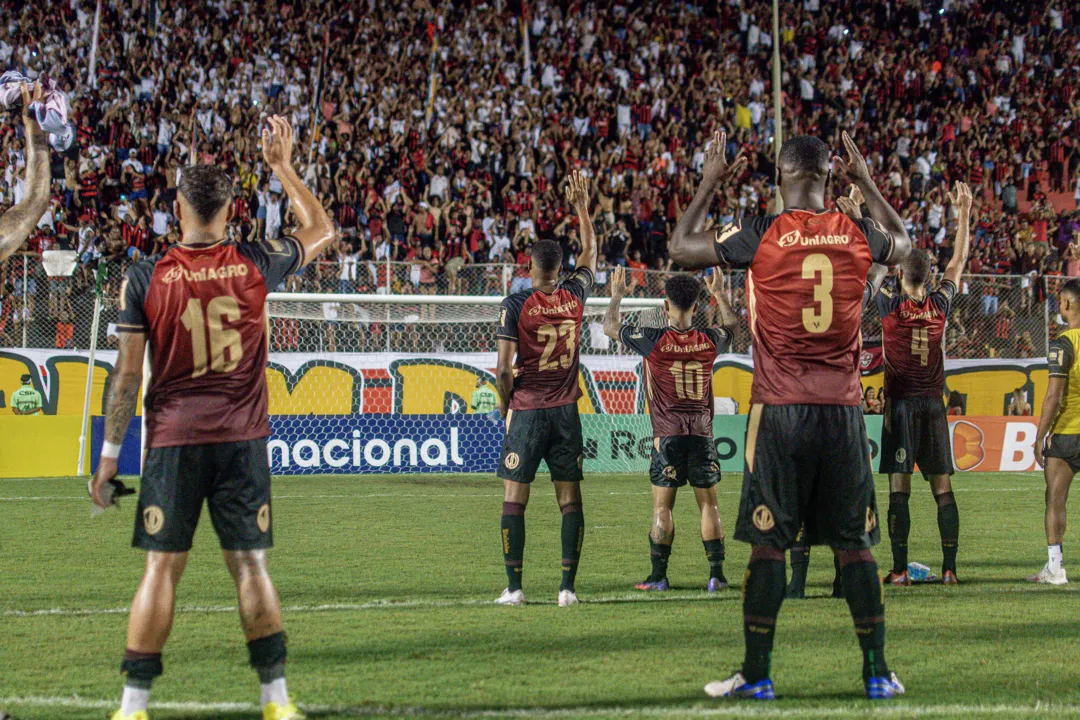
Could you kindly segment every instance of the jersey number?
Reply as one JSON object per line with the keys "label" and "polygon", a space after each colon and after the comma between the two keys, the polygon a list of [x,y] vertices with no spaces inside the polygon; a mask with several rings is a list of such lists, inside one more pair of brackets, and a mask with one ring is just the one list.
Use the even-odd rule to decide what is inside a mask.
{"label": "jersey number", "polygon": [[[557,326],[548,324],[540,326],[537,331],[537,339],[546,343],[539,364],[539,371],[542,372],[569,368],[572,362],[575,345],[575,339],[577,323],[573,320],[566,320]],[[559,336],[565,338],[566,353],[555,360],[550,359],[556,347]]]}
{"label": "jersey number", "polygon": [[827,332],[831,326],[833,318],[833,303],[831,295],[834,273],[832,264],[827,255],[816,253],[807,256],[803,261],[802,270],[803,279],[814,280],[820,272],[820,281],[814,285],[814,302],[820,307],[820,311],[812,307],[802,308],[802,319],[805,330],[813,334],[819,334]]}
{"label": "jersey number", "polygon": [[919,356],[921,366],[927,366],[930,349],[928,333],[928,328],[914,328],[912,336],[911,350],[913,355]]}
{"label": "jersey number", "polygon": [[192,378],[197,378],[206,374],[208,369],[218,373],[228,373],[234,371],[242,358],[242,345],[240,331],[223,327],[223,319],[233,322],[240,321],[241,313],[235,298],[228,296],[220,296],[211,300],[207,305],[205,316],[200,299],[194,298],[189,300],[186,309],[180,319],[191,335],[193,354],[193,367]]}
{"label": "jersey number", "polygon": [[679,399],[701,400],[704,396],[705,388],[705,377],[701,361],[675,361],[669,369],[674,376],[676,393]]}

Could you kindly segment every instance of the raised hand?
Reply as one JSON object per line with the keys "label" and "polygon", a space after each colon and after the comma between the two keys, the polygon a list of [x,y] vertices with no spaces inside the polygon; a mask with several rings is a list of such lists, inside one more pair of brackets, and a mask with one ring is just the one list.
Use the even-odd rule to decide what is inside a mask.
{"label": "raised hand", "polygon": [[705,279],[705,285],[708,292],[712,295],[719,295],[723,293],[725,285],[725,279],[720,267],[715,267],[710,275],[707,275]]}
{"label": "raised hand", "polygon": [[275,115],[266,119],[269,127],[262,129],[262,148],[264,160],[273,168],[282,166],[291,165],[293,145],[293,131],[287,120],[280,116]]}
{"label": "raised hand", "polygon": [[973,201],[973,196],[969,186],[963,182],[957,181],[953,192],[945,194],[948,202],[956,207],[958,211],[965,212],[970,212]]}
{"label": "raised hand", "polygon": [[632,282],[627,276],[625,267],[618,265],[613,270],[611,285],[611,291],[612,297],[622,298],[632,290]]}
{"label": "raised hand", "polygon": [[848,133],[845,130],[842,134],[842,140],[848,156],[846,161],[838,156],[834,158],[834,162],[840,174],[850,182],[857,184],[868,183],[872,182],[869,170],[864,157]]}
{"label": "raised hand", "polygon": [[849,195],[841,197],[837,199],[837,204],[840,210],[851,219],[860,219],[862,216],[861,209],[864,199],[862,192],[856,185],[852,184],[849,189]]}
{"label": "raised hand", "polygon": [[711,145],[706,149],[702,173],[703,181],[715,184],[725,181],[735,176],[746,167],[747,159],[740,153],[730,165],[726,159],[726,133],[718,131],[713,136]]}
{"label": "raised hand", "polygon": [[30,109],[31,104],[41,101],[44,95],[44,91],[40,83],[35,82],[31,85],[24,83],[20,85],[20,90],[22,98],[22,118],[25,130],[29,138],[44,140],[45,134]]}
{"label": "raised hand", "polygon": [[587,211],[589,203],[589,183],[587,178],[579,171],[573,171],[568,178],[565,190],[566,201],[578,211]]}

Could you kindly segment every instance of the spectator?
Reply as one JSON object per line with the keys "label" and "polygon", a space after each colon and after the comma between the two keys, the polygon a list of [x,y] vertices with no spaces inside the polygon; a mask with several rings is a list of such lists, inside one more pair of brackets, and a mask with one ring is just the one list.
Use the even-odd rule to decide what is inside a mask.
{"label": "spectator", "polygon": [[42,395],[32,386],[32,375],[24,374],[20,378],[21,386],[11,394],[10,403],[14,415],[34,415],[42,413]]}

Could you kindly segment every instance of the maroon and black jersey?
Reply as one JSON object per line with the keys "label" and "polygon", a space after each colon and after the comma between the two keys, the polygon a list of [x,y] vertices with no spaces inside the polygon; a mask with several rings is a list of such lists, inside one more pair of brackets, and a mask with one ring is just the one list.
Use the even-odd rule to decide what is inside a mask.
{"label": "maroon and black jersey", "polygon": [[754,217],[732,223],[716,231],[715,249],[720,264],[747,269],[747,300],[754,351],[754,371],[751,398],[753,404],[776,405],[796,404],[861,405],[860,363],[862,306],[868,272],[873,262],[886,262],[892,251],[892,237],[872,219],[852,220],[839,211],[813,212],[795,209],[776,216]]}
{"label": "maroon and black jersey", "polygon": [[117,326],[120,331],[147,333],[152,374],[144,408],[148,448],[244,441],[269,436],[268,397],[265,374],[268,346],[265,300],[269,291],[300,266],[304,250],[293,237],[256,243],[240,244],[224,242],[208,246],[174,246],[164,253],[133,264],[127,271],[121,293],[121,309]]}
{"label": "maroon and black jersey", "polygon": [[680,330],[673,328],[641,328],[624,325],[620,333],[620,339],[624,345],[644,357],[646,389],[654,437],[693,436],[712,437],[714,408],[712,385],[712,368],[717,354],[726,352],[732,341],[731,333],[725,328],[694,329]]}
{"label": "maroon and black jersey", "polygon": [[886,397],[893,399],[921,396],[942,396],[944,391],[944,337],[946,322],[958,288],[952,281],[944,280],[938,289],[920,301],[906,295],[899,296],[882,288],[874,299],[882,322],[885,386]]}
{"label": "maroon and black jersey", "polygon": [[513,294],[503,299],[497,338],[518,343],[515,365],[514,391],[510,403],[511,410],[521,410],[558,407],[576,402],[581,396],[578,380],[580,340],[584,304],[594,284],[593,271],[583,267],[575,270],[549,294],[532,289]]}

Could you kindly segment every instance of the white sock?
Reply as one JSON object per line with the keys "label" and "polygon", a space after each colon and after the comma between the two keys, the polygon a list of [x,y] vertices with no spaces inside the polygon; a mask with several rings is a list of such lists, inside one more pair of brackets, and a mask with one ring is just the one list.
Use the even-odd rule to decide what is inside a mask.
{"label": "white sock", "polygon": [[150,692],[150,688],[140,688],[124,685],[123,692],[121,710],[122,714],[128,715],[147,709]]}
{"label": "white sock", "polygon": [[285,677],[282,677],[261,685],[261,704],[264,708],[268,703],[273,702],[283,707],[289,703]]}
{"label": "white sock", "polygon": [[1048,567],[1051,573],[1058,573],[1062,568],[1062,544],[1056,544],[1048,545],[1048,559],[1049,557]]}

